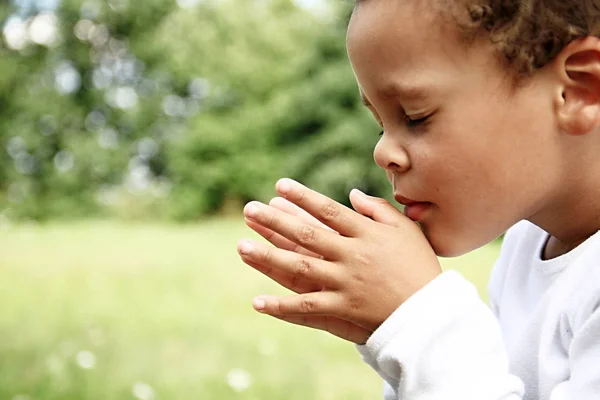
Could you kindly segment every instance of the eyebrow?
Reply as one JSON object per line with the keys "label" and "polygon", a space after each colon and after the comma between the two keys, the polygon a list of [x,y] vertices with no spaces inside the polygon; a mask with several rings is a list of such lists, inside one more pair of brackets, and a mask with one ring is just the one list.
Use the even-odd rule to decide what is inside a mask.
{"label": "eyebrow", "polygon": [[[413,86],[401,87],[394,85],[380,91],[381,96],[386,98],[395,97],[400,97],[404,99],[408,99],[412,100],[425,98],[430,92],[426,87],[420,86]],[[362,90],[360,90],[360,96],[362,104],[367,107],[372,107],[372,103],[366,97]]]}

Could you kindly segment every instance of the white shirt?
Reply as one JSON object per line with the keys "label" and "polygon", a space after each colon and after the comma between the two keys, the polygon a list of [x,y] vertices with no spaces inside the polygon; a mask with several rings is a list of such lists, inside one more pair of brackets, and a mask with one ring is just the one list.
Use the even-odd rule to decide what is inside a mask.
{"label": "white shirt", "polygon": [[571,252],[551,260],[543,261],[540,255],[549,235],[532,224],[524,221],[511,228],[505,237],[500,256],[493,270],[489,286],[492,311],[480,299],[475,288],[457,272],[448,270],[411,297],[388,318],[371,337],[365,346],[357,346],[363,357],[385,380],[384,398],[408,400],[495,400],[499,399],[554,400],[600,400],[600,233],[595,234]]}

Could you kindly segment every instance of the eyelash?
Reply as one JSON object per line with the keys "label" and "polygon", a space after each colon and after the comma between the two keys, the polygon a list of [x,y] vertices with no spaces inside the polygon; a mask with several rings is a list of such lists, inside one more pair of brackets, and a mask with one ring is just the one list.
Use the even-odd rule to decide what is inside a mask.
{"label": "eyelash", "polygon": [[430,117],[428,116],[416,119],[412,119],[407,116],[405,118],[406,125],[410,128],[413,128],[424,124],[428,121]]}
{"label": "eyelash", "polygon": [[[408,128],[415,128],[420,126],[428,122],[430,116],[425,117],[417,119],[412,119],[407,116],[405,118],[405,123]],[[381,131],[378,136],[383,136],[384,132],[385,131]]]}

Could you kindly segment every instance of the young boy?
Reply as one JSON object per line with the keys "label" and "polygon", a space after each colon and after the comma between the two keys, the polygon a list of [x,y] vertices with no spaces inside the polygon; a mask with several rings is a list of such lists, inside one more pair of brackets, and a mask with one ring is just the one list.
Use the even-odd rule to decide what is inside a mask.
{"label": "young boy", "polygon": [[[374,153],[375,161],[386,171],[397,201],[406,206],[403,215],[386,202],[352,190],[350,197],[355,212],[289,179],[277,183],[280,196],[268,205],[252,202],[244,209],[247,224],[275,244],[275,248],[244,239],[237,248],[245,262],[298,294],[290,297],[260,296],[253,301],[256,310],[287,321],[327,331],[358,344],[363,358],[385,379],[385,399],[490,399],[600,399],[600,236],[600,81],[600,0],[361,0],[356,6],[348,29],[347,48],[363,101],[384,129]],[[489,285],[492,311],[479,299],[474,288],[456,272],[442,272],[436,256],[457,256],[486,244],[508,230],[501,253]]]}

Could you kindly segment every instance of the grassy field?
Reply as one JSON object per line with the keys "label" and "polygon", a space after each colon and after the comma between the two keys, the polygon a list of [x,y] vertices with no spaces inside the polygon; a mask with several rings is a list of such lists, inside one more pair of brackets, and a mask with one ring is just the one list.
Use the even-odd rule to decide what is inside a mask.
{"label": "grassy field", "polygon": [[[238,238],[252,236],[239,220],[229,219],[191,226],[143,225],[102,222],[13,226],[0,229],[0,399],[24,400],[53,399],[162,399],[359,400],[380,398],[380,382],[376,374],[361,362],[352,345],[319,332],[285,324],[252,311],[250,301],[255,294],[280,292],[270,281],[240,262],[235,250]],[[498,245],[494,244],[459,259],[443,260],[445,267],[459,269],[484,292],[489,270],[498,252]]]}

